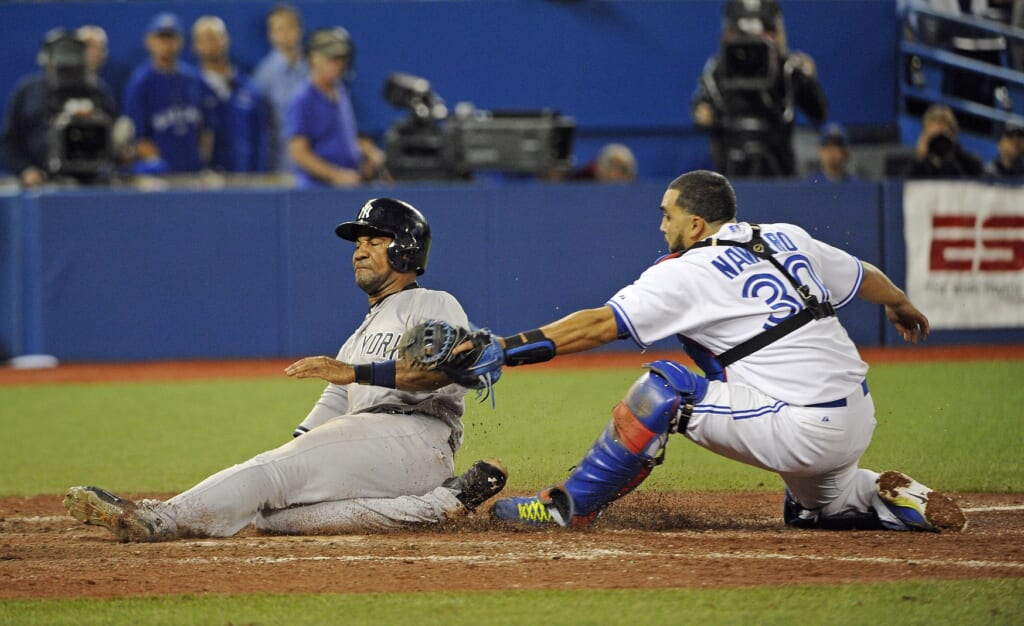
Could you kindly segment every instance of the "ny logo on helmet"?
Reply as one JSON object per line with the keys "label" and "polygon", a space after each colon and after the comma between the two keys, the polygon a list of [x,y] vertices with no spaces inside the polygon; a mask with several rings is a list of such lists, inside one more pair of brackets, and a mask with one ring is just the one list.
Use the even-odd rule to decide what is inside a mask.
{"label": "ny logo on helmet", "polygon": [[373,208],[373,202],[372,200],[363,205],[357,217],[357,220],[364,220],[368,219]]}

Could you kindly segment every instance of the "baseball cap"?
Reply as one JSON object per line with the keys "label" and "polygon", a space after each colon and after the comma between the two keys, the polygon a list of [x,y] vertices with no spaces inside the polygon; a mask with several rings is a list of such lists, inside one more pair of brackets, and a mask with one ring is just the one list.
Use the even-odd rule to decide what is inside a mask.
{"label": "baseball cap", "polygon": [[1024,136],[1024,124],[1014,121],[1008,121],[1003,126],[1000,136]]}
{"label": "baseball cap", "polygon": [[830,123],[823,128],[820,134],[820,145],[835,144],[844,147],[848,145],[848,137],[846,129],[840,124],[836,123]]}
{"label": "baseball cap", "polygon": [[174,13],[167,12],[163,12],[154,16],[150,21],[147,27],[147,34],[167,34],[182,35],[182,28],[180,20]]}
{"label": "baseball cap", "polygon": [[352,49],[351,39],[348,33],[344,28],[338,27],[315,30],[310,36],[308,44],[308,53],[317,52],[328,57],[346,57],[350,56]]}

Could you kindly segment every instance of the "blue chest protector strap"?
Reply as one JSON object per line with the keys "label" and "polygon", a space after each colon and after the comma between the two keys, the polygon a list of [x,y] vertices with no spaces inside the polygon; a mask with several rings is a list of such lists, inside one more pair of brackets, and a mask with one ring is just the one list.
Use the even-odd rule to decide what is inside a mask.
{"label": "blue chest protector strap", "polygon": [[799,282],[774,256],[774,252],[761,235],[760,226],[756,224],[751,224],[752,236],[749,242],[739,242],[714,238],[702,240],[689,247],[684,253],[697,248],[720,246],[742,247],[754,255],[773,264],[780,273],[793,285],[802,301],[804,309],[780,323],[717,356],[716,359],[723,368],[757,351],[800,328],[813,320],[821,319],[835,315],[835,309],[829,301],[819,301],[815,295],[811,294],[808,286]]}

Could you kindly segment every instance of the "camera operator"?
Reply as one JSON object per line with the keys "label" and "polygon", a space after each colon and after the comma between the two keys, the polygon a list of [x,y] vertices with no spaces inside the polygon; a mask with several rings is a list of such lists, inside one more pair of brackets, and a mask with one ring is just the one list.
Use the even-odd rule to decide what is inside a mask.
{"label": "camera operator", "polygon": [[48,180],[68,177],[83,182],[90,182],[103,175],[110,159],[110,132],[118,111],[108,88],[87,68],[85,43],[69,30],[56,29],[47,33],[38,56],[42,72],[25,78],[16,86],[7,109],[1,138],[7,167],[17,175],[22,185],[28,187],[39,186]]}
{"label": "camera operator", "polygon": [[792,139],[796,109],[800,110],[817,125],[827,116],[827,101],[817,79],[816,67],[812,58],[800,51],[788,51],[781,9],[775,0],[728,0],[723,11],[723,26],[719,53],[707,61],[693,98],[691,114],[697,125],[710,131],[712,156],[716,170],[728,176],[788,177],[797,174]]}
{"label": "camera operator", "polygon": [[946,105],[934,104],[927,109],[922,117],[922,128],[917,142],[915,159],[909,163],[904,173],[905,178],[961,178],[982,176],[984,170],[983,163],[978,157],[966,151],[960,146],[958,138],[959,125],[952,109]]}

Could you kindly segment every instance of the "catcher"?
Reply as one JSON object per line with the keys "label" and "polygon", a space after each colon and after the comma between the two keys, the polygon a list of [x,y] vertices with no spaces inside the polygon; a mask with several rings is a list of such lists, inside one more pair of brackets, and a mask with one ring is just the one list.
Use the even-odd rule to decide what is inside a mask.
{"label": "catcher", "polygon": [[369,307],[365,320],[333,357],[319,356],[303,358],[287,367],[284,373],[295,378],[320,378],[330,383],[288,443],[219,472],[169,500],[128,501],[95,486],[70,487],[64,498],[64,505],[77,520],[109,529],[122,541],[160,541],[189,536],[230,537],[251,523],[261,530],[282,534],[332,534],[397,528],[412,523],[435,523],[470,512],[502,489],[508,474],[498,459],[477,460],[465,473],[454,477],[454,456],[462,442],[465,389],[441,372],[410,368],[395,356],[404,332],[431,317],[452,325],[467,325],[467,317],[457,300],[448,293],[419,287],[417,277],[425,272],[431,241],[430,226],[420,212],[403,201],[379,197],[364,204],[355,220],[339,224],[335,234],[355,244],[352,260],[356,283],[368,295]]}
{"label": "catcher", "polygon": [[502,338],[483,331],[454,330],[445,322],[432,322],[412,336],[422,343],[405,346],[405,359],[482,389],[494,383],[503,365],[526,365],[631,337],[641,348],[675,334],[704,373],[701,377],[674,360],[651,361],[614,410],[611,421],[565,481],[541,490],[537,496],[504,498],[494,503],[493,516],[511,522],[581,527],[592,523],[609,504],[636,488],[660,462],[670,435],[677,432],[714,453],[779,474],[785,484],[783,522],[799,528],[959,531],[967,524],[954,500],[895,470],[880,474],[857,466],[875,430],[875,409],[865,376],[868,369],[834,312],[858,297],[881,305],[906,342],[917,343],[929,334],[928,320],[878,268],[813,238],[798,226],[782,223],[757,225],[736,221],[736,194],[725,177],[706,170],[681,175],[668,186],[661,203],[661,228],[671,252],[599,308],[581,310],[537,329]]}

